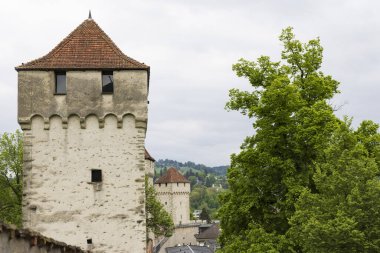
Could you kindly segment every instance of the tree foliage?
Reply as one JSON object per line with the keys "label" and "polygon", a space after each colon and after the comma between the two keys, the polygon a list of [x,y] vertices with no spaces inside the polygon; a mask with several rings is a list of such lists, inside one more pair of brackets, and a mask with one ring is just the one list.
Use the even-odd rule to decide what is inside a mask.
{"label": "tree foliage", "polygon": [[14,133],[5,133],[1,136],[0,143],[0,220],[9,223],[21,226],[21,212],[22,190],[22,175],[23,155],[22,134],[19,130]]}
{"label": "tree foliage", "polygon": [[211,223],[211,218],[209,213],[207,209],[205,208],[206,207],[202,208],[202,210],[200,214],[200,220],[204,220],[208,222],[206,223]]}
{"label": "tree foliage", "polygon": [[204,208],[208,210],[210,215],[210,216],[214,218],[216,210],[219,208],[218,195],[224,190],[222,190],[218,188],[208,188],[205,186],[200,185],[196,185],[192,190],[190,194],[190,201],[191,209],[194,210],[201,210]]}
{"label": "tree foliage", "polygon": [[[220,197],[222,206],[219,212],[222,230],[221,241],[225,252],[373,252],[380,242],[374,239],[377,235],[377,228],[368,222],[380,219],[379,212],[375,212],[379,191],[379,137],[377,131],[377,125],[369,121],[364,122],[356,131],[350,128],[349,120],[338,120],[329,102],[338,91],[338,82],[320,71],[323,50],[318,38],[303,44],[295,38],[292,28],[285,28],[279,38],[284,47],[281,55],[282,61],[272,62],[269,57],[263,56],[253,62],[242,59],[232,67],[238,76],[247,78],[252,86],[251,91],[230,90],[230,100],[227,104],[226,109],[239,111],[244,115],[255,119],[253,124],[255,134],[244,141],[239,154],[232,155],[228,176],[229,190]],[[365,199],[375,206],[372,212],[365,204]]]}
{"label": "tree foliage", "polygon": [[172,219],[169,213],[165,210],[163,205],[157,200],[156,195],[154,188],[148,181],[147,176],[145,180],[146,202],[146,221],[147,231],[151,231],[156,236],[162,236],[169,237],[173,235],[174,229],[174,224]]}
{"label": "tree foliage", "polygon": [[296,211],[290,220],[291,227],[288,235],[306,252],[380,252],[380,207],[379,158],[380,136],[377,132],[379,126],[369,121],[364,121],[359,127],[357,131],[350,129],[350,124],[347,120],[336,131],[330,147],[326,152],[326,157],[317,165],[317,169],[313,177],[317,191],[314,193],[307,189],[303,191],[296,205]]}

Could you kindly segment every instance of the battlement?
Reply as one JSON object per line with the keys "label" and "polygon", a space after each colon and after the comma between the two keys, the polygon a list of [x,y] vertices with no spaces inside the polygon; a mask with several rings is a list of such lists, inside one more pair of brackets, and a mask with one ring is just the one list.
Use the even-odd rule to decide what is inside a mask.
{"label": "battlement", "polygon": [[19,123],[23,131],[24,130],[30,130],[32,126],[49,130],[53,124],[56,127],[64,129],[71,128],[85,129],[89,127],[97,127],[101,129],[105,127],[110,128],[141,128],[146,130],[147,126],[147,120],[143,118],[137,118],[132,114],[129,113],[119,116],[112,113],[107,114],[99,117],[98,115],[94,114],[90,114],[86,116],[82,117],[76,114],[72,114],[68,117],[63,117],[57,114],[53,114],[53,115],[47,118],[39,114],[35,114],[30,117],[19,118]]}
{"label": "battlement", "polygon": [[157,194],[190,194],[190,183],[157,183],[159,184],[155,184],[155,187]]}

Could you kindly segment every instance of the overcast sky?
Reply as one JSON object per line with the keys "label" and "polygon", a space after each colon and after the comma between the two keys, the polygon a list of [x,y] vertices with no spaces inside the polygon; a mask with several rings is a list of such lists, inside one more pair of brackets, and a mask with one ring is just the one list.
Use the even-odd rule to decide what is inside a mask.
{"label": "overcast sky", "polygon": [[82,22],[91,8],[93,18],[113,40],[125,54],[151,66],[149,118],[146,146],[153,157],[174,159],[184,162],[189,160],[211,166],[229,164],[230,153],[239,152],[239,147],[245,137],[253,133],[252,122],[237,112],[228,112],[223,109],[228,99],[228,90],[234,87],[249,89],[248,81],[236,77],[230,67],[240,58],[254,60],[261,55],[269,55],[275,60],[279,59],[281,47],[278,37],[283,28],[292,25],[298,38],[304,41],[320,36],[324,50],[323,71],[341,82],[341,94],[333,100],[335,106],[344,105],[337,114],[353,116],[355,125],[366,118],[380,122],[380,14],[380,2],[363,0],[321,1],[280,0],[276,1],[244,1],[200,0],[182,1],[178,0],[100,1],[47,0],[1,1],[0,8],[0,133],[14,131],[18,128],[17,119],[17,73],[13,67],[45,55]]}

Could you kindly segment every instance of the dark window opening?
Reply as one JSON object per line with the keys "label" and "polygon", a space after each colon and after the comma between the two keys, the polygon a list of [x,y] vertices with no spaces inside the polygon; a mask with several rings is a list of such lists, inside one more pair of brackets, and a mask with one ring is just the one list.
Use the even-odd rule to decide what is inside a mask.
{"label": "dark window opening", "polygon": [[97,169],[93,169],[92,171],[91,169],[91,182],[102,182],[102,171]]}
{"label": "dark window opening", "polygon": [[66,94],[66,73],[64,72],[56,72],[55,75],[55,93],[58,94]]}
{"label": "dark window opening", "polygon": [[87,244],[92,244],[92,239],[87,239]]}
{"label": "dark window opening", "polygon": [[105,93],[113,93],[113,72],[111,71],[103,71],[102,74],[102,92]]}

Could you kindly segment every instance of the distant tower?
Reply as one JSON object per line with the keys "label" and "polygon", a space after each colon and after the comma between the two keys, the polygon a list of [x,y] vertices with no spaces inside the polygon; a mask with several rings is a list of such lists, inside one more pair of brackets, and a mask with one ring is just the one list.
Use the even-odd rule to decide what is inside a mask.
{"label": "distant tower", "polygon": [[145,175],[145,154],[144,145],[147,126],[147,102],[149,75],[149,67],[125,55],[93,20],[90,16],[52,50],[46,56],[17,67],[18,75],[18,121],[24,133],[24,172],[23,225],[54,239],[85,248],[91,248],[96,252],[145,252],[146,240],[144,179]]}
{"label": "distant tower", "polygon": [[158,198],[165,208],[172,216],[175,225],[190,223],[190,205],[189,201],[190,195],[190,182],[174,168],[169,168],[165,174],[155,181],[155,188]]}

